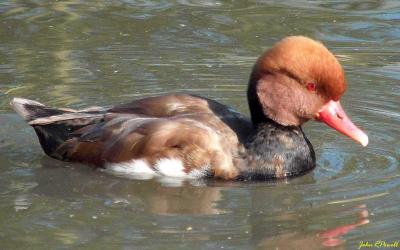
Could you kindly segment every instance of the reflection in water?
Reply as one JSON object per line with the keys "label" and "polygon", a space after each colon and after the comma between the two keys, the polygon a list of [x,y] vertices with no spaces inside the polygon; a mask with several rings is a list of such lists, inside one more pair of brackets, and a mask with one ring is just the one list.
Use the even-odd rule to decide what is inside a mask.
{"label": "reflection in water", "polygon": [[[45,157],[42,162],[43,168],[38,169],[35,173],[35,178],[38,184],[34,189],[35,193],[42,195],[59,196],[64,199],[75,195],[75,187],[79,187],[80,191],[87,195],[96,194],[100,194],[104,195],[105,203],[111,206],[124,204],[138,205],[143,207],[143,209],[149,212],[162,215],[171,215],[188,214],[197,215],[220,214],[225,212],[218,208],[218,202],[222,199],[222,195],[221,191],[227,188],[221,187],[206,187],[204,183],[198,183],[195,185],[186,181],[174,182],[172,186],[170,182],[158,181],[153,181],[135,182],[118,178],[116,179],[106,174],[104,175],[92,169],[86,169],[88,166],[74,165],[70,166],[75,169],[59,169],[64,174],[56,173],[52,170],[55,164],[63,165]],[[82,173],[78,171],[86,170]]]}
{"label": "reflection in water", "polygon": [[261,248],[266,249],[276,248],[283,249],[307,249],[311,250],[316,249],[320,249],[323,247],[337,247],[341,246],[345,242],[342,237],[348,233],[354,230],[358,227],[369,223],[368,216],[368,211],[365,205],[361,205],[356,209],[360,211],[353,211],[353,213],[358,213],[358,219],[355,223],[351,224],[346,224],[334,227],[320,232],[316,234],[311,234],[313,233],[306,234],[303,232],[290,232],[284,233],[274,236],[270,238],[266,238],[261,241],[258,246]]}
{"label": "reflection in water", "polygon": [[[82,165],[74,164],[67,168],[55,160],[45,157],[42,161],[43,167],[35,171],[36,185],[32,188],[35,195],[56,197],[66,200],[74,200],[78,193],[87,196],[99,196],[104,202],[104,206],[113,209],[130,208],[134,207],[147,213],[165,216],[182,216],[193,215],[197,216],[231,214],[234,210],[224,210],[219,208],[224,201],[229,190],[241,187],[240,183],[230,182],[220,182],[212,180],[196,185],[182,181],[180,186],[166,187],[162,181],[147,180],[143,182],[134,182],[120,178],[113,178]],[[332,221],[331,225],[322,224],[325,229],[307,228],[310,218],[306,214],[314,213],[312,208],[304,208],[301,201],[305,198],[300,194],[286,198],[285,182],[279,181],[266,186],[261,183],[246,183],[252,188],[251,192],[245,191],[246,195],[252,202],[251,210],[247,212],[248,217],[252,223],[247,233],[257,248],[268,249],[277,247],[283,249],[319,249],[324,246],[328,247],[339,246],[346,242],[342,237],[361,226],[369,223],[368,217],[369,213],[365,204],[347,210],[342,208],[330,207],[325,209],[323,214],[315,214],[311,220]],[[171,228],[167,230],[160,227],[161,233],[179,233],[179,230]],[[331,210],[338,212],[334,218],[328,218],[325,212]],[[300,206],[299,213],[293,213],[291,207]],[[196,225],[189,224],[184,230],[191,231]],[[355,214],[360,218],[353,223],[349,223]],[[265,203],[265,195],[269,201],[274,201],[275,204]],[[287,212],[280,211],[280,207],[287,207]],[[204,240],[209,239],[207,235],[199,236]],[[93,215],[91,219],[97,219],[97,215]],[[272,225],[279,226],[271,229]],[[306,182],[313,182],[312,178]],[[22,203],[26,204],[25,198]]]}

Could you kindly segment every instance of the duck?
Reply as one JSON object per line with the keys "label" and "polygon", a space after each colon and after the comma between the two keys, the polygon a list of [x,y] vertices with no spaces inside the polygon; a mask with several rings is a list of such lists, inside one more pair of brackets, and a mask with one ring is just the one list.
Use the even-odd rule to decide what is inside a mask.
{"label": "duck", "polygon": [[315,152],[312,145],[302,130],[302,125],[310,120],[322,122],[365,147],[368,143],[368,136],[351,121],[340,104],[340,99],[344,93],[347,85],[343,69],[336,57],[320,42],[304,36],[289,36],[277,42],[257,59],[250,74],[247,90],[247,98],[250,114],[250,118],[217,101],[196,95],[184,93],[174,93],[148,97],[109,107],[91,107],[79,110],[48,107],[36,101],[22,98],[12,98],[11,107],[34,129],[45,154],[58,160],[83,163],[101,169],[144,178],[152,178],[156,176],[190,179],[211,178],[225,180],[258,180],[281,179],[303,175],[316,167]]}

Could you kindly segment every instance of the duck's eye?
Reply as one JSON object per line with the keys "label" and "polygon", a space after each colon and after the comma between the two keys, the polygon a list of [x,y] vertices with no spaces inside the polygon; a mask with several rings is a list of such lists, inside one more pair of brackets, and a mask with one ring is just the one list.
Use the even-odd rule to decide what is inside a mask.
{"label": "duck's eye", "polygon": [[316,90],[316,84],[311,82],[312,83],[307,83],[307,90],[313,92],[317,91]]}

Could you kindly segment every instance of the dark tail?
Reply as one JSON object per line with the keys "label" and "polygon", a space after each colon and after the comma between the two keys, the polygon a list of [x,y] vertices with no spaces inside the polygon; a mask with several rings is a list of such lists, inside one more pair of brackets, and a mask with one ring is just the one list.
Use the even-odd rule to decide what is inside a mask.
{"label": "dark tail", "polygon": [[46,117],[50,116],[59,115],[68,112],[55,109],[47,108],[46,106],[38,102],[31,100],[20,98],[13,98],[10,104],[12,107],[25,121],[29,122],[38,118]]}
{"label": "dark tail", "polygon": [[59,109],[49,108],[38,102],[31,100],[20,98],[13,98],[10,104],[17,113],[34,128],[42,148],[47,155],[57,158],[61,158],[61,156],[55,154],[57,148],[67,140],[76,136],[75,131],[85,126],[99,122],[104,119],[104,114],[103,110],[86,110],[78,111],[70,109]]}

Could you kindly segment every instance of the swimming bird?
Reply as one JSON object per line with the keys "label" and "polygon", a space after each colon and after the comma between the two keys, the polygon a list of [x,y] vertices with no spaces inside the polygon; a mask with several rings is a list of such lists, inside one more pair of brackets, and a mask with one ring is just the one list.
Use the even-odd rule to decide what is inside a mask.
{"label": "swimming bird", "polygon": [[320,42],[303,36],[290,36],[278,42],[260,56],[253,67],[248,84],[247,97],[251,116],[250,119],[225,105],[210,99],[194,95],[178,93],[149,97],[110,107],[93,107],[80,110],[51,108],[32,100],[14,98],[11,102],[12,107],[33,127],[46,154],[59,160],[85,163],[96,167],[147,178],[155,176],[166,176],[180,178],[203,178],[208,177],[227,180],[262,180],[298,176],[311,170],[316,166],[315,154],[312,146],[301,128],[302,124],[310,120],[321,121],[364,146],[368,145],[368,136],[352,123],[341,106],[340,99],[346,89],[346,84],[344,72],[336,57]]}

